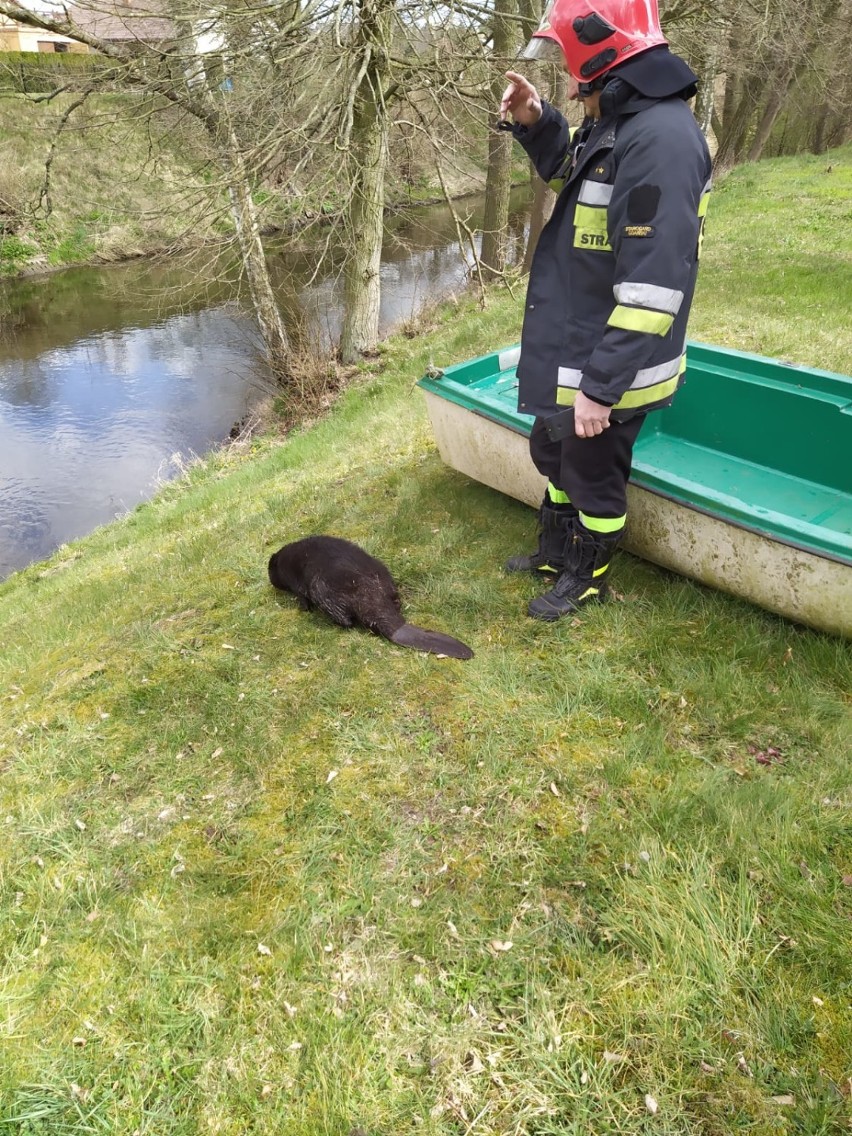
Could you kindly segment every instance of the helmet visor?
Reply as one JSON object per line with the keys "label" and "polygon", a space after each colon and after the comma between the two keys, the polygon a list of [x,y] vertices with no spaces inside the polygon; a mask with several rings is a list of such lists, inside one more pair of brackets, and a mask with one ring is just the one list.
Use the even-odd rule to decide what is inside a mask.
{"label": "helmet visor", "polygon": [[565,58],[559,43],[548,35],[534,35],[520,53],[519,58],[564,66]]}

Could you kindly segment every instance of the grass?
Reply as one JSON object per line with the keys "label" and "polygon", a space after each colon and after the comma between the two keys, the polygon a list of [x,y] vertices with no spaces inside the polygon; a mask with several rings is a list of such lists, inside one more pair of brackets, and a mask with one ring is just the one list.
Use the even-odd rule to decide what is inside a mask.
{"label": "grass", "polygon": [[693,338],[852,374],[849,322],[841,313],[852,310],[852,149],[848,146],[821,156],[805,155],[740,166],[715,188],[708,219],[697,305],[689,333]]}
{"label": "grass", "polygon": [[[392,338],[324,420],[300,432],[211,456],[136,512],[0,586],[0,945],[0,1131],[22,1136],[191,1136],[609,1134],[826,1136],[848,1130],[852,1040],[849,644],[802,628],[624,555],[616,568],[623,600],[551,627],[524,617],[535,582],[502,575],[500,562],[533,539],[534,514],[440,464],[415,382],[430,361],[448,363],[510,342],[517,336],[520,299],[497,289],[482,311],[469,298],[434,313],[418,338]],[[423,656],[301,611],[266,583],[265,559],[282,542],[311,531],[332,531],[361,543],[393,566],[410,620],[454,632],[477,650],[470,664]],[[722,187],[695,322],[735,345],[740,313],[773,306],[764,291],[776,250],[755,239],[751,275],[738,266],[736,293],[722,286],[736,243],[767,205],[759,186],[800,182],[780,220],[794,230],[820,169],[788,160],[737,172]],[[849,371],[852,331],[836,285],[821,321],[806,312],[798,325],[752,322],[753,348],[825,363],[815,327],[834,337],[833,367]],[[772,746],[780,758],[768,766],[755,759]],[[820,236],[827,257],[838,233]],[[852,154],[835,157],[847,177]]]}
{"label": "grass", "polygon": [[[150,120],[145,101],[132,94],[93,94],[64,126],[50,166],[49,215],[45,197],[45,164],[63,116],[78,96],[67,94],[41,105],[22,96],[3,91],[0,95],[0,141],[5,161],[0,173],[0,197],[13,217],[15,236],[0,236],[0,275],[14,275],[25,268],[108,261],[159,250],[182,238],[189,223],[199,241],[211,235],[213,220],[201,206],[206,194],[198,168],[204,161],[204,141],[189,123],[169,110]],[[164,193],[169,199],[169,210],[163,210]]]}

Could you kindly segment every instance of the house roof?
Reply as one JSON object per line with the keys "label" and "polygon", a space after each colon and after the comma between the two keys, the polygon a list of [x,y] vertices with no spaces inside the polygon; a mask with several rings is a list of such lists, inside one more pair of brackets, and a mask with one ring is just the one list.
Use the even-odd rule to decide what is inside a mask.
{"label": "house roof", "polygon": [[85,3],[72,3],[67,6],[68,15],[71,21],[88,34],[109,42],[159,42],[177,37],[174,22],[158,13],[156,0],[152,3],[133,3],[126,0],[86,0]]}

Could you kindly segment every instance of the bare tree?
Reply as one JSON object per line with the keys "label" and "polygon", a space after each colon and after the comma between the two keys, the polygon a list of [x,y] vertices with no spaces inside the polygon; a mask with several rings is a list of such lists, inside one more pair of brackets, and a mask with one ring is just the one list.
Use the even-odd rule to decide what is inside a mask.
{"label": "bare tree", "polygon": [[[766,150],[779,121],[791,128],[791,117],[809,125],[794,133],[812,137],[813,101],[826,104],[825,122],[832,119],[830,97],[838,95],[846,109],[849,105],[842,77],[850,74],[841,44],[849,32],[852,7],[849,0],[727,0],[709,7],[695,0],[690,10],[686,0],[664,5],[664,26],[671,27],[703,81],[695,113],[705,130],[710,123],[717,142],[714,166],[721,171],[745,160],[758,160]],[[810,97],[796,109],[796,98],[805,85]],[[715,98],[719,87],[723,91],[720,99]],[[824,99],[820,92],[832,92]]]}
{"label": "bare tree", "polygon": [[341,146],[349,150],[347,166],[351,188],[349,211],[350,237],[345,276],[345,310],[339,353],[344,362],[354,362],[364,351],[374,347],[378,337],[380,294],[380,266],[383,232],[385,188],[388,156],[390,122],[387,101],[390,71],[393,0],[361,0],[351,54],[353,76],[345,103]]}
{"label": "bare tree", "polygon": [[[155,94],[167,102],[181,107],[201,124],[213,142],[230,196],[236,233],[254,309],[270,368],[279,380],[286,381],[289,341],[274,295],[260,239],[258,220],[245,160],[222,94],[214,94],[207,81],[192,21],[173,17],[168,23],[169,37],[154,43],[140,38],[135,41],[133,50],[86,28],[64,8],[63,15],[29,11],[14,0],[0,0],[0,14],[21,24],[44,29],[78,40],[121,65],[123,76],[128,84]],[[162,23],[162,12],[156,16]]]}

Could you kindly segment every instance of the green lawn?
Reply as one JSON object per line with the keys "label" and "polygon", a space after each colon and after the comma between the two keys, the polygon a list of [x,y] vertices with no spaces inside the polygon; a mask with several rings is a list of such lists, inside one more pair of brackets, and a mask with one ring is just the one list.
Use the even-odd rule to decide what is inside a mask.
{"label": "green lawn", "polygon": [[[511,343],[518,334],[522,290],[439,310],[418,337],[391,339],[324,421],[285,440],[270,438],[210,458],[138,511],[0,585],[0,1131],[22,1136],[365,1136],[833,1134],[849,1130],[852,1065],[852,856],[850,771],[852,648],[622,554],[614,584],[624,599],[552,626],[525,617],[536,582],[503,575],[502,560],[534,539],[535,514],[441,465],[415,381],[425,370]],[[851,372],[849,228],[836,223],[850,197],[852,151],[824,160],[777,161],[735,171],[720,188],[712,209],[693,337]],[[477,651],[468,664],[405,651],[361,631],[344,632],[269,588],[265,560],[281,543],[312,532],[333,532],[361,543],[393,568],[410,620],[458,635]]]}

